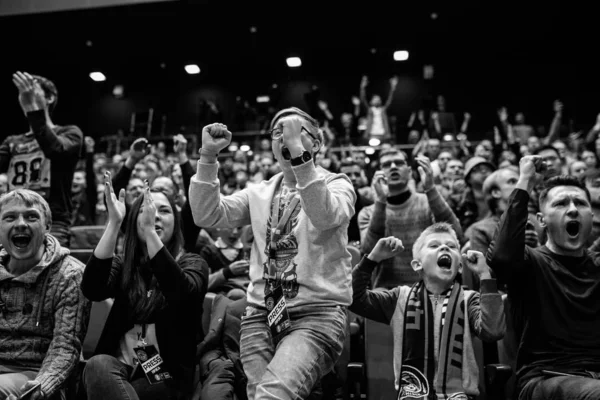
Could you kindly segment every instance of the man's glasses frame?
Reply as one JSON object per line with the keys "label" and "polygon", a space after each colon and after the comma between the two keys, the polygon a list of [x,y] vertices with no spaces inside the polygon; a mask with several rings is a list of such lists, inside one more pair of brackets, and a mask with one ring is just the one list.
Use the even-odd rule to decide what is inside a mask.
{"label": "man's glasses frame", "polygon": [[[269,133],[272,140],[279,140],[283,135],[283,126],[279,126],[270,130]],[[318,140],[317,139],[306,127],[302,126],[301,128],[301,132],[304,131],[314,140]]]}

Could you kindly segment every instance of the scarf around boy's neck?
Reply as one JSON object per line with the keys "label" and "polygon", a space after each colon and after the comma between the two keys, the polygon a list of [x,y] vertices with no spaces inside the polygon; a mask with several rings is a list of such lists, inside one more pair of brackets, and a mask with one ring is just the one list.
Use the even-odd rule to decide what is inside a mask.
{"label": "scarf around boy's neck", "polygon": [[397,400],[412,399],[426,399],[430,400],[445,399],[452,395],[463,393],[462,380],[463,350],[463,335],[465,327],[465,315],[464,292],[460,284],[456,282],[446,293],[442,307],[438,367],[436,372],[434,349],[434,313],[425,284],[421,280],[411,288],[405,309],[401,375]]}

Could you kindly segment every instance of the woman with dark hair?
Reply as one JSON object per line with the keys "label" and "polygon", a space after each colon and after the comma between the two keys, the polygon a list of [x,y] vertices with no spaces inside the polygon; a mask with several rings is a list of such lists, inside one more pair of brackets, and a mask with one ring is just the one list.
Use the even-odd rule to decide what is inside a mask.
{"label": "woman with dark hair", "polygon": [[85,269],[81,286],[83,294],[92,301],[102,301],[112,297],[114,301],[93,357],[87,362],[83,375],[83,388],[87,393],[88,400],[105,399],[178,399],[192,394],[195,363],[195,348],[202,335],[200,324],[203,300],[207,290],[208,268],[205,261],[198,255],[184,252],[179,214],[173,201],[161,191],[150,190],[147,181],[144,194],[136,199],[128,214],[124,242],[124,255],[113,256],[120,227],[126,213],[124,188],[116,199],[109,173],[105,174],[105,194],[108,213],[108,222],[104,233]]}

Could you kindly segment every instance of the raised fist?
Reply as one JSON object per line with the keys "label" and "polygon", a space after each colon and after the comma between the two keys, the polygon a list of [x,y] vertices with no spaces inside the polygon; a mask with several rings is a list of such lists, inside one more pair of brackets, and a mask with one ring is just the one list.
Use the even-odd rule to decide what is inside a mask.
{"label": "raised fist", "polygon": [[217,153],[224,149],[228,147],[231,142],[232,138],[232,133],[227,130],[227,126],[223,124],[219,123],[214,123],[204,127],[202,131],[202,149]]}

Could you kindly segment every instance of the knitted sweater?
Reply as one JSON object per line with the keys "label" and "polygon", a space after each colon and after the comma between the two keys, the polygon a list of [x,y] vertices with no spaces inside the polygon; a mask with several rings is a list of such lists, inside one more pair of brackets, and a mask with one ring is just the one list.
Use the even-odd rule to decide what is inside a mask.
{"label": "knitted sweater", "polygon": [[86,334],[91,304],[82,294],[80,287],[84,267],[82,263],[69,255],[69,250],[61,247],[57,240],[51,235],[47,235],[44,244],[46,248],[40,263],[24,274],[15,277],[7,269],[9,256],[5,249],[0,248],[0,297],[6,304],[8,311],[0,316],[0,372],[7,372],[19,370],[39,370],[36,380],[41,382],[41,389],[48,398],[55,393],[75,369],[79,361],[82,344]]}
{"label": "knitted sweater", "polygon": [[198,162],[197,174],[192,178],[189,196],[195,223],[202,227],[235,227],[251,224],[254,238],[250,262],[250,284],[248,290],[248,302],[252,305],[265,308],[264,299],[269,277],[269,247],[271,231],[271,213],[275,196],[279,196],[279,189],[297,189],[300,200],[298,209],[292,213],[288,221],[281,230],[281,239],[274,250],[274,259],[277,263],[274,282],[283,286],[288,308],[304,305],[329,306],[350,305],[352,296],[351,289],[351,255],[346,247],[348,242],[347,230],[351,218],[354,213],[355,193],[348,177],[342,174],[333,174],[309,162],[293,168],[297,182],[294,184],[283,183],[283,174],[279,173],[269,180],[246,188],[229,196],[221,196],[219,192],[218,164],[205,164]]}
{"label": "knitted sweater", "polygon": [[[353,272],[353,302],[349,309],[356,314],[375,321],[391,325],[393,333],[393,360],[396,391],[399,389],[402,360],[405,309],[410,291],[411,286],[399,286],[392,289],[383,291],[379,290],[373,291],[367,289],[376,263],[364,257]],[[505,322],[502,296],[498,293],[495,280],[482,280],[481,294],[470,290],[464,290],[465,315],[468,315],[468,322],[465,326],[463,341],[463,357],[467,362],[463,364],[462,378],[463,388],[466,394],[472,396],[479,395],[478,387],[479,381],[479,369],[475,358],[472,339],[474,334],[484,341],[496,341],[502,338],[505,332]],[[434,307],[436,325],[435,342],[439,341],[439,329],[442,301]],[[436,345],[435,349],[437,370],[437,355],[440,348]]]}
{"label": "knitted sweater", "polygon": [[463,235],[458,220],[450,208],[435,188],[430,190],[426,194],[414,193],[402,204],[392,204],[378,202],[361,210],[358,220],[361,231],[361,251],[366,255],[373,249],[380,238],[393,235],[402,241],[405,250],[392,259],[385,260],[375,271],[374,280],[374,287],[394,288],[399,285],[411,285],[421,279],[418,274],[413,270],[410,264],[412,260],[412,246],[421,233],[434,222],[446,222],[451,223],[459,238]]}

